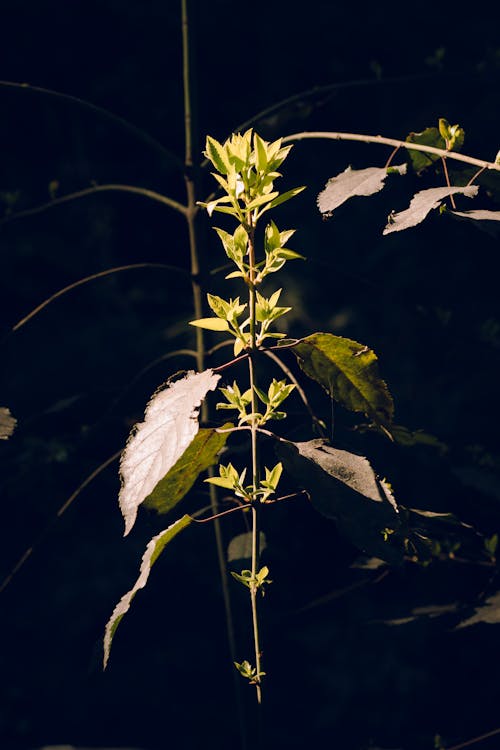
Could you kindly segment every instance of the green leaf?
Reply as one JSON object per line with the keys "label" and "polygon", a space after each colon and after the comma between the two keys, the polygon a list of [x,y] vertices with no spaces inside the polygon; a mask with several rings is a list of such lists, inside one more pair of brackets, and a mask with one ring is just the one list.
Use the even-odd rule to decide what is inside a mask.
{"label": "green leaf", "polygon": [[[228,545],[227,554],[227,558],[228,562],[243,561],[250,560],[252,556],[252,532],[246,532],[233,537]],[[260,554],[267,546],[266,538],[263,532],[260,532],[259,539]]]}
{"label": "green leaf", "polygon": [[294,443],[282,440],[277,444],[276,453],[297,483],[309,493],[313,506],[322,514],[336,521],[340,532],[364,553],[392,562],[402,561],[404,551],[401,541],[394,535],[389,535],[389,541],[384,541],[384,533],[387,529],[396,530],[401,526],[397,506],[387,485],[378,480],[368,460],[364,457],[331,447],[322,438],[306,442]]}
{"label": "green leaf", "polygon": [[193,521],[189,515],[184,515],[173,524],[151,539],[147,546],[142,559],[139,576],[133,587],[123,596],[115,608],[106,626],[104,638],[104,651],[103,668],[106,668],[109,658],[111,646],[117,628],[123,617],[129,609],[131,603],[137,592],[145,586],[149,577],[150,570],[161,554],[168,543]]}
{"label": "green leaf", "polygon": [[220,174],[227,174],[230,169],[230,163],[228,157],[224,148],[218,141],[207,135],[206,142],[206,148],[205,155],[213,164]]}
{"label": "green leaf", "polygon": [[297,195],[304,190],[305,190],[305,186],[301,186],[290,190],[280,195],[273,200],[266,208],[273,208],[289,200]]}
{"label": "green leaf", "polygon": [[[161,514],[167,513],[178,504],[189,491],[198,477],[200,473],[216,463],[218,455],[224,446],[229,436],[228,432],[222,433],[213,428],[202,428],[179,459],[166,475],[158,483],[143,503],[146,507],[154,509]],[[222,430],[226,430],[234,427],[232,423],[223,424]]]}
{"label": "green leaf", "polygon": [[[419,133],[411,133],[406,137],[406,142],[430,146],[442,149],[446,149],[446,144],[437,127],[430,127]],[[417,174],[421,172],[440,158],[440,155],[409,150],[408,152],[414,169]]]}
{"label": "green leaf", "polygon": [[303,371],[310,377],[318,382],[333,399],[349,410],[364,413],[376,423],[385,427],[392,422],[394,410],[393,401],[386,384],[379,376],[377,356],[372,350],[356,341],[326,333],[315,333],[299,342],[293,349]]}
{"label": "green leaf", "polygon": [[247,205],[245,207],[246,210],[252,210],[263,204],[267,203],[271,203],[276,196],[278,196],[278,192],[274,191],[265,195],[261,195],[257,197],[253,200]]}
{"label": "green leaf", "polygon": [[209,330],[218,331],[225,331],[229,330],[229,325],[227,321],[219,318],[204,318],[197,320],[188,322],[193,326],[198,327]]}

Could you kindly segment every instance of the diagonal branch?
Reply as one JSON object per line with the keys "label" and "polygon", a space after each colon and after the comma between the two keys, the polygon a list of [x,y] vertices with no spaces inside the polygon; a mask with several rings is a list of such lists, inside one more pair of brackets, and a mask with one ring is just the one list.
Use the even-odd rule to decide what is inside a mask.
{"label": "diagonal branch", "polygon": [[91,275],[83,278],[63,288],[45,300],[14,325],[11,330],[12,333],[17,330],[34,317],[52,302],[63,295],[72,290],[93,280],[118,272],[143,268],[159,268],[184,275],[189,276],[188,272],[183,269],[165,264],[159,263],[139,263],[112,268]]}
{"label": "diagonal branch", "polygon": [[126,192],[143,196],[167,206],[185,215],[187,210],[185,206],[169,197],[146,188],[121,184],[105,184],[103,185],[95,185],[60,197],[30,209],[27,209],[5,217],[0,220],[0,225],[14,220],[28,217],[42,212],[53,207],[90,195],[101,192]]}
{"label": "diagonal branch", "polygon": [[0,88],[10,89],[31,94],[58,99],[92,112],[127,131],[132,135],[145,143],[159,153],[170,162],[172,162],[179,170],[183,170],[183,165],[177,156],[149,134],[121,117],[97,105],[77,97],[49,89],[32,85],[25,83],[21,83],[5,81],[0,81]]}

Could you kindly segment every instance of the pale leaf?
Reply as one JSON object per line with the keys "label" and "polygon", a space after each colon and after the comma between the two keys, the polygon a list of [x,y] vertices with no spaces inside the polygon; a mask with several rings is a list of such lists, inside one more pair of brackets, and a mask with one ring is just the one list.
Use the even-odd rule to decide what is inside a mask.
{"label": "pale leaf", "polygon": [[[334,210],[351,197],[360,196],[368,196],[376,193],[383,189],[385,180],[389,171],[385,168],[372,167],[354,171],[349,165],[345,171],[330,179],[325,188],[318,196],[317,202],[320,212],[330,217]],[[406,163],[392,168],[392,170],[402,174],[406,173]]]}
{"label": "pale leaf", "polygon": [[424,220],[431,210],[439,207],[444,199],[449,196],[456,194],[462,194],[468,197],[474,197],[478,191],[478,186],[473,186],[459,187],[453,186],[451,187],[446,187],[426,189],[415,194],[412,199],[409,208],[401,212],[392,214],[387,225],[383,231],[384,235],[397,231],[401,231],[417,225]]}
{"label": "pale leaf", "polygon": [[120,472],[122,483],[119,499],[119,505],[125,520],[125,536],[129,533],[135,522],[138,507],[153,490],[160,480],[167,474],[191,443],[199,429],[198,416],[199,406],[209,390],[214,390],[220,377],[209,369],[200,373],[190,372],[183,378],[156,392],[146,408],[144,422],[136,425],[129,438],[121,459]]}
{"label": "pale leaf", "polygon": [[147,582],[151,568],[163,551],[165,547],[176,535],[190,524],[192,520],[189,515],[184,515],[173,524],[151,539],[147,546],[142,559],[139,576],[133,587],[122,597],[116,606],[106,626],[104,638],[104,653],[103,666],[105,670],[108,661],[113,637],[120,622],[123,617],[129,609],[133,598],[140,589],[144,588]]}
{"label": "pale leaf", "polygon": [[0,407],[0,439],[7,440],[13,433],[17,423],[17,421],[12,415],[9,409],[5,407]]}

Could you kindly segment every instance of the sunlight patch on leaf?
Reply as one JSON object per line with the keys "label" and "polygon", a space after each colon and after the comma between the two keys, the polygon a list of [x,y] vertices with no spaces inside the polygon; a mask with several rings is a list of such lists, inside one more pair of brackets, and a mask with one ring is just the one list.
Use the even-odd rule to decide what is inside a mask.
{"label": "sunlight patch on leaf", "polygon": [[459,623],[455,629],[459,629],[471,626],[479,623],[496,624],[500,624],[500,592],[498,592],[489,597],[481,604],[475,608],[474,613],[468,618]]}
{"label": "sunlight patch on leaf", "polygon": [[408,209],[398,213],[394,213],[390,215],[388,223],[383,231],[384,235],[394,232],[404,230],[416,226],[424,220],[431,210],[438,208],[446,197],[456,194],[462,194],[471,198],[477,195],[478,187],[471,185],[472,186],[460,187],[455,186],[449,187],[433,188],[420,191],[413,196]]}
{"label": "sunlight patch on leaf", "polygon": [[[350,198],[357,196],[369,196],[378,192],[383,189],[385,180],[389,172],[386,168],[371,167],[360,170],[354,170],[349,166],[345,171],[330,179],[322,192],[318,194],[317,202],[320,212],[327,217],[331,216],[334,210]],[[406,163],[390,168],[390,172],[406,174]]]}
{"label": "sunlight patch on leaf", "polygon": [[0,407],[0,440],[6,440],[11,437],[16,427],[17,421],[12,415],[9,408],[4,407]]}
{"label": "sunlight patch on leaf", "polygon": [[[229,436],[230,432],[220,432],[214,428],[201,428],[190,444],[167,474],[158,483],[144,501],[144,506],[155,510],[161,514],[165,514],[175,507],[189,491],[201,472],[216,463],[218,455],[224,446]],[[220,430],[228,430],[235,426],[231,423],[225,423]]]}
{"label": "sunlight patch on leaf", "polygon": [[125,536],[129,533],[135,522],[139,506],[173,467],[193,440],[199,429],[198,418],[199,407],[209,390],[213,390],[221,377],[209,369],[199,373],[191,371],[184,377],[155,392],[146,409],[144,421],[135,426],[130,436],[122,456],[120,467],[122,485],[119,497],[119,503],[125,522]]}
{"label": "sunlight patch on leaf", "polygon": [[151,539],[146,548],[141,563],[139,576],[133,587],[122,597],[116,606],[105,628],[103,668],[105,669],[109,659],[111,644],[117,628],[123,617],[129,609],[132,601],[138,591],[145,587],[152,567],[163,551],[166,545],[181,531],[189,525],[193,519],[188,515],[184,515],[173,524]]}
{"label": "sunlight patch on leaf", "polygon": [[[341,533],[363,552],[391,562],[401,562],[404,548],[392,533],[400,527],[399,511],[388,484],[378,479],[368,460],[364,457],[331,447],[322,438],[309,441],[296,443],[281,440],[275,450],[290,475],[310,494],[312,504],[322,515],[335,520]],[[391,543],[393,535],[396,543]]]}
{"label": "sunlight patch on leaf", "polygon": [[372,350],[353,340],[327,333],[316,333],[301,340],[293,349],[302,370],[311,378],[317,381],[333,399],[349,410],[364,413],[378,425],[388,426],[392,422],[394,410],[393,401],[386,384],[380,377],[378,371],[378,358]]}

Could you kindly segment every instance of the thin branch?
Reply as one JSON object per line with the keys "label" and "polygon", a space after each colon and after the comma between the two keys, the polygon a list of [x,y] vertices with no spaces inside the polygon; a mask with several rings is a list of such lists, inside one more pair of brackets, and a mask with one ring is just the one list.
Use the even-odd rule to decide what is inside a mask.
{"label": "thin branch", "polygon": [[83,278],[63,288],[45,300],[19,321],[11,328],[12,332],[16,331],[56,299],[62,296],[72,290],[93,280],[115,273],[128,270],[133,270],[141,268],[159,268],[180,274],[186,276],[190,275],[183,269],[166,264],[158,263],[140,263],[138,264],[131,264],[117,267],[99,272]]}
{"label": "thin branch", "polygon": [[421,151],[425,153],[431,153],[487,169],[496,171],[500,171],[500,164],[477,159],[463,154],[434,147],[388,138],[378,135],[365,135],[353,133],[318,131],[313,131],[293,134],[287,136],[282,139],[282,144],[309,139],[322,139],[371,143],[404,148],[410,151]]}
{"label": "thin branch", "polygon": [[45,88],[23,83],[0,81],[0,87],[28,93],[41,95],[58,99],[73,104],[75,104],[81,108],[92,112],[122,128],[151,147],[172,163],[179,169],[182,169],[182,164],[177,156],[149,134],[121,117],[97,105],[77,97]]}
{"label": "thin branch", "polygon": [[198,523],[205,523],[213,521],[236,511],[249,510],[250,506],[248,505],[240,505],[218,513],[207,518],[203,519],[198,519],[191,517],[194,522]]}
{"label": "thin branch", "polygon": [[221,372],[227,368],[237,363],[244,361],[249,358],[249,354],[247,353],[235,358],[217,367],[213,368],[213,372]]}
{"label": "thin branch", "polygon": [[462,750],[462,748],[470,747],[470,746],[488,738],[500,734],[500,727],[487,733],[481,735],[459,744],[451,747],[446,750]]}
{"label": "thin branch", "polygon": [[27,209],[11,215],[4,217],[0,220],[0,225],[7,223],[11,221],[32,216],[59,205],[97,193],[102,192],[124,192],[141,195],[171,208],[185,215],[187,211],[186,207],[180,203],[166,196],[149,189],[140,187],[121,184],[106,184],[102,185],[95,185],[60,197],[30,209]]}
{"label": "thin branch", "polygon": [[96,468],[79,486],[62,505],[51,520],[38,535],[32,544],[23,554],[19,559],[10,572],[3,580],[0,585],[0,593],[3,592],[31,555],[36,547],[46,536],[58,520],[79,495],[94,479],[120,456],[122,451],[120,450],[114,454]]}
{"label": "thin branch", "polygon": [[[446,157],[442,156],[441,159],[442,164],[446,182],[448,188],[451,188],[451,184],[450,180],[446,161]],[[453,195],[449,195],[451,204],[453,210],[456,210],[456,206],[455,202],[454,197]]]}
{"label": "thin branch", "polygon": [[479,176],[484,170],[485,172],[485,167],[481,167],[480,169],[475,172],[475,173],[468,182],[467,185],[467,187],[473,184],[474,182]]}

